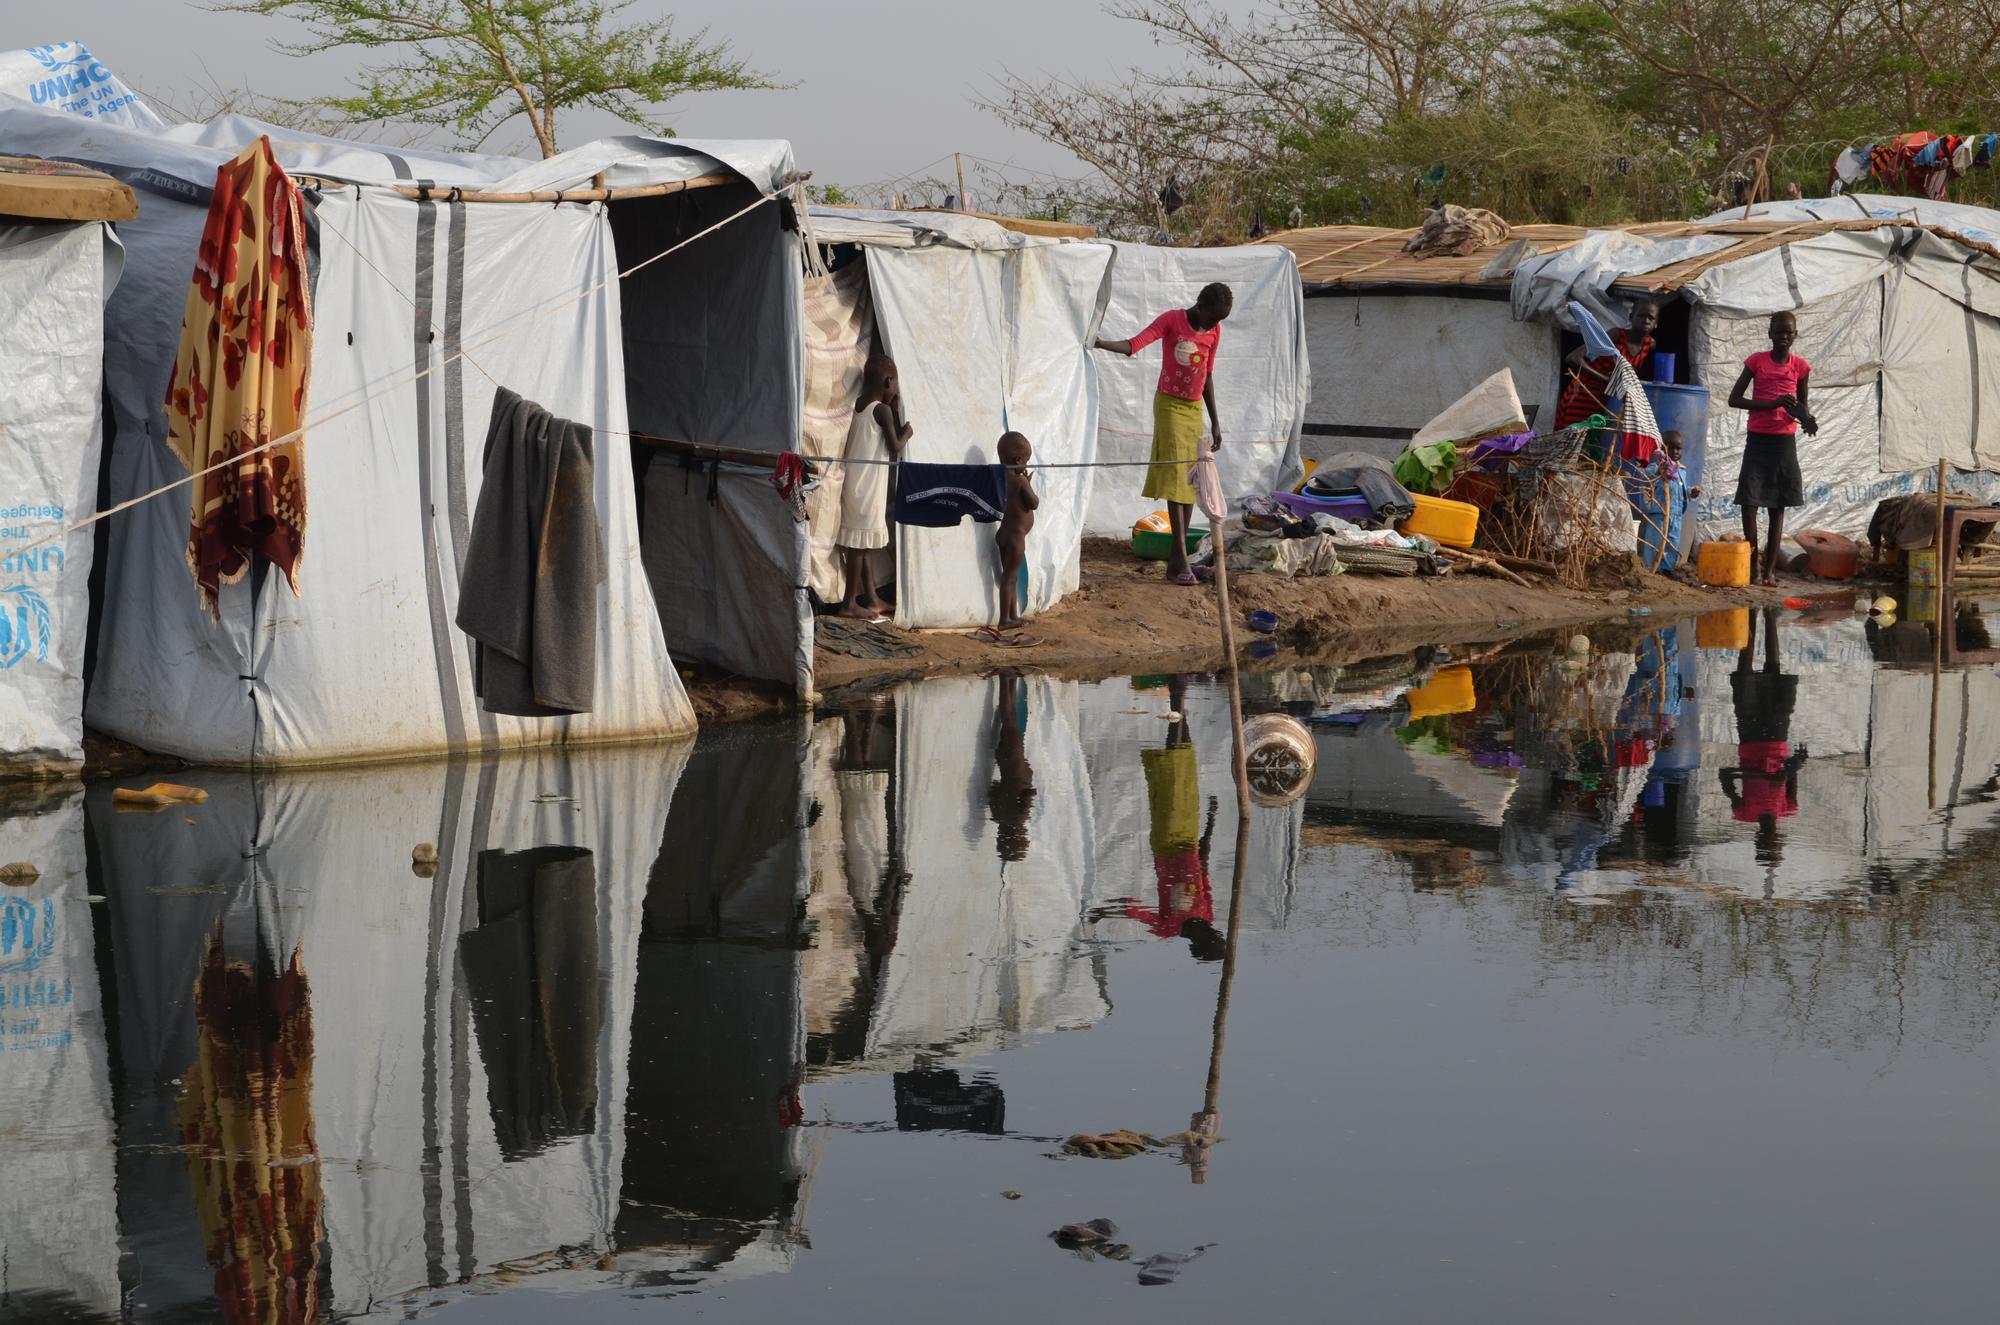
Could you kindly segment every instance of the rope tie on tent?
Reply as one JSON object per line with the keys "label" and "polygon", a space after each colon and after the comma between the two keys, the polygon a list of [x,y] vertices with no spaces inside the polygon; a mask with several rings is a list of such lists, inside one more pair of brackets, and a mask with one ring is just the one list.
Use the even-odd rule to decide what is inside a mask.
{"label": "rope tie on tent", "polygon": [[493,336],[451,352],[438,362],[394,379],[358,398],[256,447],[233,455],[204,469],[121,502],[90,517],[68,525],[16,550],[18,554],[33,551],[67,539],[70,535],[155,498],[187,486],[205,476],[240,464],[246,459],[294,441],[310,428],[320,427],[433,374],[455,360],[468,358],[470,350],[491,347],[531,322],[543,319],[604,291],[616,280],[621,280],[665,258],[781,196],[779,191],[760,195],[755,201],[654,255],[545,307],[529,309],[497,322]]}

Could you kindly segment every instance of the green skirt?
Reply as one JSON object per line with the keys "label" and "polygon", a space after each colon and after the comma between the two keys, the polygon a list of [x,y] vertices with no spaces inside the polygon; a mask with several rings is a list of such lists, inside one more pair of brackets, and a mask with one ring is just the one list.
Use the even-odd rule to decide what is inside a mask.
{"label": "green skirt", "polygon": [[1188,468],[1195,462],[1204,428],[1203,403],[1156,392],[1154,403],[1154,427],[1152,461],[1142,493],[1147,497],[1175,504],[1193,505],[1197,497],[1187,475]]}

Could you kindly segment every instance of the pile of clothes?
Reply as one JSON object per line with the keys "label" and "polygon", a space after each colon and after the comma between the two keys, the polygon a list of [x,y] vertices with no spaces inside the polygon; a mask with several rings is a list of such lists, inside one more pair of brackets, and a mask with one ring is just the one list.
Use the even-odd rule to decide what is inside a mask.
{"label": "pile of clothes", "polygon": [[1975,167],[1990,166],[2000,149],[2000,132],[1966,136],[1918,131],[1902,134],[1883,143],[1842,150],[1830,166],[1827,188],[1833,196],[1871,180],[1887,189],[1920,194],[1933,200],[1945,201],[1947,183]]}
{"label": "pile of clothes", "polygon": [[[1390,528],[1374,528],[1322,511],[1302,515],[1275,496],[1245,498],[1242,515],[1227,520],[1228,567],[1232,573],[1260,574],[1287,578],[1340,575],[1350,571],[1403,576],[1444,574],[1448,567],[1433,541],[1420,535],[1404,535]],[[1208,540],[1191,559],[1197,566],[1213,563],[1214,540]]]}

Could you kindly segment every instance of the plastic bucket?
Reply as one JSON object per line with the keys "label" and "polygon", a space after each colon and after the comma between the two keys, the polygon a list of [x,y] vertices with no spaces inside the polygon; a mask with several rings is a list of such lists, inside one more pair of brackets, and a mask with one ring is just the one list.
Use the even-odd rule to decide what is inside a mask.
{"label": "plastic bucket", "polygon": [[1703,485],[1710,397],[1707,389],[1699,386],[1676,385],[1668,382],[1645,383],[1645,390],[1661,430],[1679,432],[1684,440],[1682,461],[1690,487]]}
{"label": "plastic bucket", "polygon": [[1675,380],[1677,368],[1677,353],[1654,351],[1652,355],[1653,379],[1658,384],[1672,384]]}

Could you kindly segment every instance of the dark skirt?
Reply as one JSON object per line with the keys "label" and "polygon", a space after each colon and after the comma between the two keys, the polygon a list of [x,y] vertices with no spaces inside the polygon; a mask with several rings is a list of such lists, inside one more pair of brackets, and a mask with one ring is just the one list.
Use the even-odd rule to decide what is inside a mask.
{"label": "dark skirt", "polygon": [[1804,505],[1802,476],[1797,454],[1796,435],[1749,432],[1734,500],[1739,507],[1782,508],[1798,507]]}
{"label": "dark skirt", "polygon": [[1773,671],[1755,672],[1740,670],[1731,673],[1731,688],[1739,742],[1789,741],[1799,677]]}

